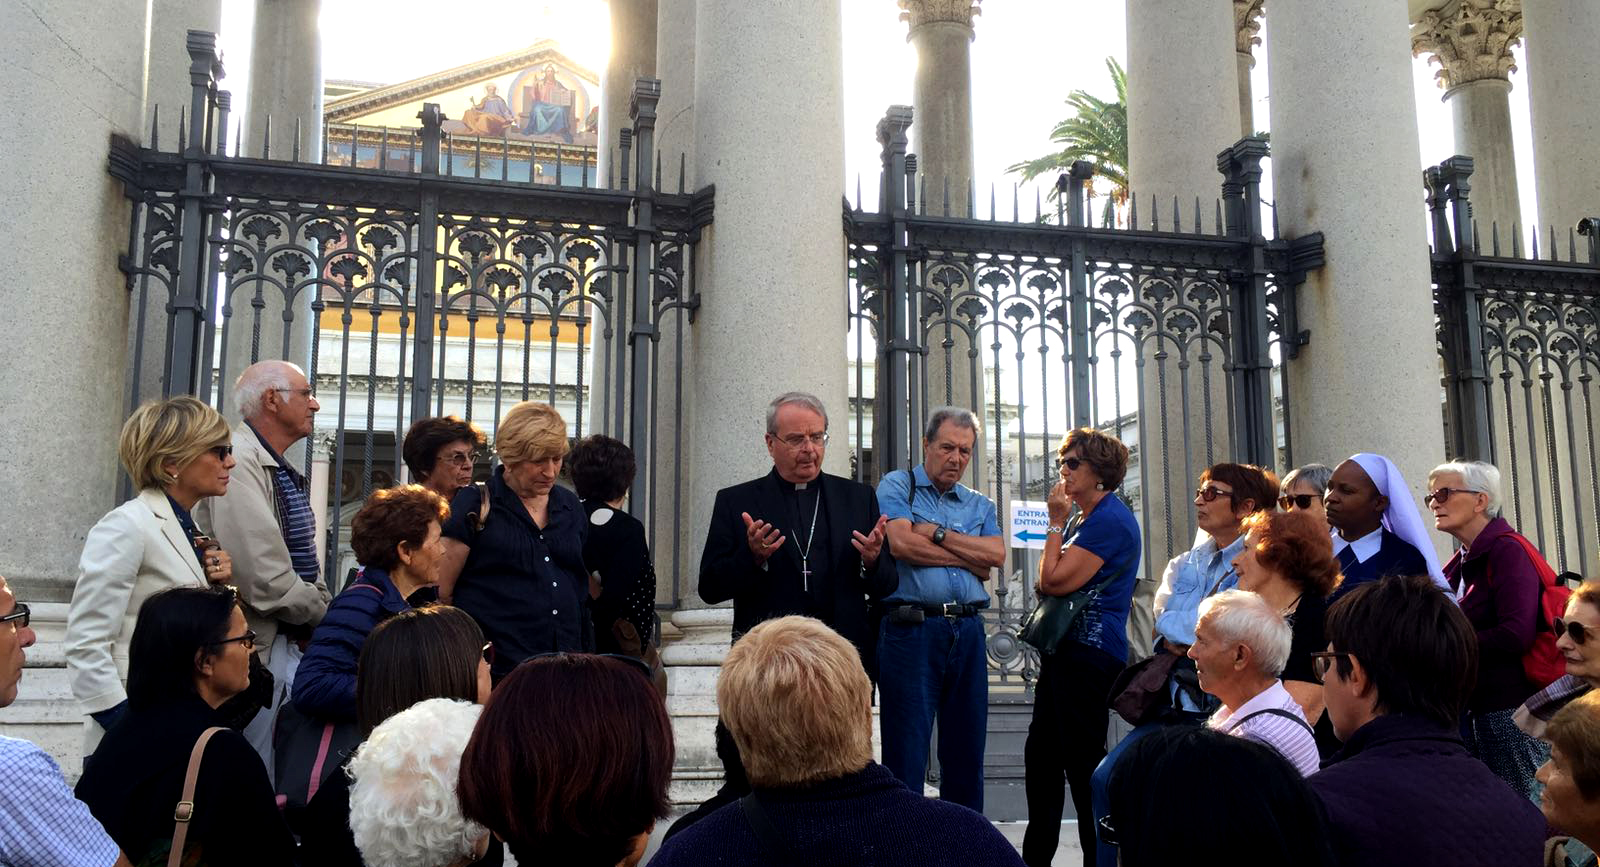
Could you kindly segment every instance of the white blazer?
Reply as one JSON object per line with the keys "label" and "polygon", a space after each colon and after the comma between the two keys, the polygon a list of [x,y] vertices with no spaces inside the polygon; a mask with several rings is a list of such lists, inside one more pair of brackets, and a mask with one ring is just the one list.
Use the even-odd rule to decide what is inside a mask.
{"label": "white blazer", "polygon": [[[79,574],[69,609],[64,645],[71,691],[85,714],[111,709],[126,698],[129,647],[137,615],[144,600],[156,592],[177,586],[206,587],[209,583],[164,492],[151,487],[105,515],[87,534],[79,566]],[[92,719],[86,719],[86,754],[90,755],[104,733]]]}

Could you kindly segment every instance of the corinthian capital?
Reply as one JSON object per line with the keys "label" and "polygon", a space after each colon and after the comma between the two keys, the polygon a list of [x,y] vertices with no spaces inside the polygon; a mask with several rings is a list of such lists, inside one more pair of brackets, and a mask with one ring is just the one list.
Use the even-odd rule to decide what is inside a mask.
{"label": "corinthian capital", "polygon": [[909,22],[910,30],[914,31],[924,24],[938,22],[956,23],[971,28],[973,18],[981,13],[979,5],[983,0],[897,0],[897,5],[901,9],[900,20]]}
{"label": "corinthian capital", "polygon": [[1253,47],[1261,44],[1262,40],[1259,35],[1263,10],[1263,0],[1233,0],[1236,34],[1236,51],[1241,54],[1253,54]]}
{"label": "corinthian capital", "polygon": [[1522,32],[1521,0],[1449,0],[1436,8],[1423,12],[1411,29],[1413,55],[1431,54],[1430,61],[1441,66],[1435,76],[1442,88],[1448,89],[1474,81],[1490,79],[1506,80],[1515,67],[1511,47],[1520,39]]}

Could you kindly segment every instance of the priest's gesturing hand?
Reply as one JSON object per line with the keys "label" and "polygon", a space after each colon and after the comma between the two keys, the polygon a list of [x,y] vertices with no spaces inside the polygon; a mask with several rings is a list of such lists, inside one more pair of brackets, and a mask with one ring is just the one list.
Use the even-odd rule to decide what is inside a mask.
{"label": "priest's gesturing hand", "polygon": [[871,532],[865,535],[858,531],[852,531],[851,543],[860,555],[863,566],[869,568],[876,564],[880,554],[886,530],[887,516],[881,514]]}
{"label": "priest's gesturing hand", "polygon": [[748,512],[742,512],[741,516],[745,524],[747,544],[758,565],[764,563],[786,540],[779,529],[770,523],[753,518]]}

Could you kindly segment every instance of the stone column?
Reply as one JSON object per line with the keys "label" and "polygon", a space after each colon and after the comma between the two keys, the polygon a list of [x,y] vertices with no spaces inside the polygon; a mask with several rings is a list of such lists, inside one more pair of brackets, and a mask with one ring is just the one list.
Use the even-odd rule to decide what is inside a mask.
{"label": "stone column", "polygon": [[656,78],[658,0],[609,0],[611,51],[602,79],[599,124],[600,145],[598,177],[605,178],[613,150],[618,144],[618,131],[630,127],[629,104],[636,80],[642,78]]}
{"label": "stone column", "polygon": [[1236,32],[1236,57],[1239,97],[1241,137],[1253,136],[1257,128],[1253,115],[1254,102],[1251,73],[1255,65],[1254,48],[1262,43],[1260,36],[1263,0],[1233,0]]}
{"label": "stone column", "polygon": [[332,451],[337,440],[337,432],[330,430],[315,430],[310,439],[312,460],[308,494],[314,518],[319,562],[326,563],[329,522],[329,492],[332,486],[330,460]]}
{"label": "stone column", "polygon": [[[117,257],[126,251],[130,204],[107,170],[107,145],[113,134],[141,142],[149,119],[142,117],[146,4],[141,0],[65,0],[53,3],[0,3],[0,28],[11,40],[0,107],[8,122],[0,125],[0,150],[10,165],[0,176],[0,303],[8,313],[7,341],[0,353],[0,406],[7,407],[0,445],[0,569],[19,598],[29,602],[66,601],[70,596],[86,531],[115,504],[120,477],[115,445],[129,397],[127,341],[129,294]],[[182,54],[182,31],[159,40]],[[42,107],[55,107],[44,126],[25,119],[40,117]]]}
{"label": "stone column", "polygon": [[[1174,196],[1187,222],[1192,220],[1196,196],[1212,214],[1221,186],[1216,153],[1238,141],[1241,121],[1236,9],[1225,3],[1188,0],[1127,0],[1129,183],[1137,198],[1139,227],[1147,229],[1158,212],[1163,229],[1170,230]],[[1140,411],[1150,419],[1139,449],[1141,492],[1147,503],[1145,578],[1157,581],[1168,558],[1193,545],[1192,489],[1197,474],[1211,463],[1232,458],[1226,451],[1228,426],[1224,361],[1219,345],[1202,343],[1193,331],[1188,348],[1150,338],[1142,345],[1144,398]],[[1209,395],[1212,448],[1207,449],[1205,407]],[[1146,286],[1139,285],[1140,301],[1151,302]],[[1183,407],[1189,407],[1187,429]],[[1211,360],[1201,362],[1207,348]],[[1162,425],[1167,433],[1163,449]]]}
{"label": "stone column", "polygon": [[1290,366],[1294,450],[1298,460],[1333,464],[1359,451],[1378,452],[1394,460],[1418,497],[1423,491],[1428,470],[1444,455],[1439,380],[1425,220],[1417,173],[1418,135],[1404,5],[1388,0],[1272,0],[1272,37],[1268,42],[1271,89],[1272,164],[1281,234],[1289,237],[1324,232],[1327,266],[1311,273],[1298,295],[1299,324],[1313,336]]}
{"label": "stone column", "polygon": [[1513,227],[1522,226],[1509,103],[1509,73],[1515,68],[1511,51],[1523,28],[1519,4],[1498,0],[1450,0],[1439,7],[1422,12],[1411,28],[1412,53],[1427,56],[1441,67],[1435,75],[1453,112],[1456,153],[1472,157],[1476,166],[1471,181],[1471,208],[1483,245],[1490,246],[1495,225],[1508,249]]}
{"label": "stone column", "polygon": [[[1600,13],[1592,0],[1530,0],[1524,5],[1525,57],[1528,71],[1539,225],[1555,227],[1564,252],[1566,234],[1580,219],[1600,215],[1600,175],[1594,168],[1600,164],[1600,64],[1595,63],[1600,39]],[[1473,196],[1479,195],[1475,174]]]}

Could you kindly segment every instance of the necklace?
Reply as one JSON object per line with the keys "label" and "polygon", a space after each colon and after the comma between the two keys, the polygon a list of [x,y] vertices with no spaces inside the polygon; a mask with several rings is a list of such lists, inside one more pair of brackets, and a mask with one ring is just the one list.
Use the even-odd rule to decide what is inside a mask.
{"label": "necklace", "polygon": [[805,545],[801,551],[803,587],[804,592],[809,592],[809,577],[811,573],[808,566],[809,555],[814,539],[817,519],[820,507],[821,492],[819,489],[814,504],[810,527]]}

